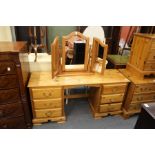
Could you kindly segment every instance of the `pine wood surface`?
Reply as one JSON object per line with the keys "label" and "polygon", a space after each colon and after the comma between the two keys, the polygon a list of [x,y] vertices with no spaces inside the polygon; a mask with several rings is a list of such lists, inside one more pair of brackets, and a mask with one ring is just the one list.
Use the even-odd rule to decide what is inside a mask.
{"label": "pine wood surface", "polygon": [[98,84],[123,83],[129,82],[129,80],[122,75],[119,71],[114,69],[109,69],[111,70],[105,70],[105,72],[104,76],[100,74],[94,74],[87,76],[89,75],[83,75],[79,76],[77,73],[77,76],[71,76],[61,77],[57,77],[53,79],[52,80],[51,73],[49,72],[33,72],[30,77],[29,84],[28,82],[28,87],[42,87],[59,86],[72,86],[77,85],[75,86],[82,85],[89,85]]}
{"label": "pine wood surface", "polygon": [[133,73],[125,69],[119,69],[120,72],[124,74],[123,75],[127,77],[128,79],[136,84],[144,84],[155,83],[155,78],[142,79],[137,77],[138,76],[131,74]]}

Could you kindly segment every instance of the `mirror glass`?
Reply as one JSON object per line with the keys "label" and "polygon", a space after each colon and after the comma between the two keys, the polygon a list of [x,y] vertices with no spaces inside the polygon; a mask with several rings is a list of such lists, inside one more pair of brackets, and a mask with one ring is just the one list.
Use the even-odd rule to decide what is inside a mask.
{"label": "mirror glass", "polygon": [[98,50],[98,57],[102,59],[103,59],[104,51],[104,47],[102,47],[99,43]]}
{"label": "mirror glass", "polygon": [[85,52],[86,42],[85,40],[78,37],[79,36],[75,36],[71,38],[67,40],[66,39],[65,46],[65,65],[69,65],[84,64],[85,58]]}

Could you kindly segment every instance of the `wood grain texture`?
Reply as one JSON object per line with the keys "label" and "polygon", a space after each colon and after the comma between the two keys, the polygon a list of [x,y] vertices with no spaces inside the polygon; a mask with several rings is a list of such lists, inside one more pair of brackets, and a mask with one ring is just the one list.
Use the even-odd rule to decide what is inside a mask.
{"label": "wood grain texture", "polygon": [[126,68],[127,70],[133,72],[133,74],[140,78],[144,79],[145,77],[145,75],[152,75],[152,73],[155,77],[155,66],[154,68],[155,60],[155,50],[154,46],[155,40],[155,35],[149,34],[136,34],[135,33],[134,38],[132,45],[130,57],[129,61]]}
{"label": "wood grain texture", "polygon": [[51,79],[51,75],[50,72],[33,72],[31,75],[28,85],[28,87],[46,87],[50,86],[54,87],[63,86],[73,86],[88,85],[105,84],[126,83],[130,81],[126,78],[117,70],[109,69],[111,70],[105,70],[104,76],[99,74],[94,74],[87,76],[89,75],[84,75],[78,76],[80,75],[74,76],[58,77],[54,79]]}
{"label": "wood grain texture", "polygon": [[29,65],[27,60],[28,56],[27,51],[27,43],[25,42],[0,42],[0,111],[1,115],[0,122],[0,128],[30,128],[32,127],[31,118],[30,108],[28,103],[28,99],[27,92],[28,90],[26,86],[28,81],[29,75]]}
{"label": "wood grain texture", "polygon": [[10,76],[6,75],[8,76],[5,75],[4,76],[0,76],[0,89],[9,89],[18,87],[18,83],[17,80],[16,75],[8,75]]}

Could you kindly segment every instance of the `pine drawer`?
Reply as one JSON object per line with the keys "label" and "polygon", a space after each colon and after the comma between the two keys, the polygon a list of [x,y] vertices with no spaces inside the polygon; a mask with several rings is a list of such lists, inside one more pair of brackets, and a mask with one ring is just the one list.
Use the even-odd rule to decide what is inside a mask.
{"label": "pine drawer", "polygon": [[150,102],[155,101],[155,93],[149,93],[145,94],[134,94],[132,99],[131,103],[139,103]]}
{"label": "pine drawer", "polygon": [[101,104],[108,103],[122,102],[123,100],[124,94],[113,94],[111,95],[101,95]]}
{"label": "pine drawer", "polygon": [[141,104],[139,103],[135,104],[130,104],[128,109],[126,110],[129,111],[140,111],[141,107]]}
{"label": "pine drawer", "polygon": [[33,100],[34,108],[37,109],[44,109],[57,108],[61,108],[62,106],[62,99],[60,98],[56,98],[58,99],[45,99],[37,100]]}
{"label": "pine drawer", "polygon": [[61,98],[62,92],[62,88],[34,88],[33,87],[32,92],[33,99],[48,99],[57,98]]}
{"label": "pine drawer", "polygon": [[155,92],[155,82],[154,84],[152,83],[150,84],[146,84],[136,85],[135,89],[135,93],[141,93],[146,92],[144,93],[149,92]]}
{"label": "pine drawer", "polygon": [[121,110],[122,104],[123,103],[117,103],[113,104],[108,104],[100,105],[99,111],[102,112],[110,112],[117,111]]}
{"label": "pine drawer", "polygon": [[155,61],[155,49],[153,50],[151,50],[153,51],[148,54],[147,61]]}
{"label": "pine drawer", "polygon": [[145,63],[144,67],[144,71],[154,71],[155,69],[155,63]]}
{"label": "pine drawer", "polygon": [[43,118],[54,117],[58,117],[62,116],[62,109],[60,108],[56,108],[58,109],[51,109],[39,110],[35,110],[35,114],[36,118]]}
{"label": "pine drawer", "polygon": [[103,85],[102,92],[102,94],[117,94],[124,93],[126,89],[126,86],[128,85],[124,84],[111,84],[107,85]]}

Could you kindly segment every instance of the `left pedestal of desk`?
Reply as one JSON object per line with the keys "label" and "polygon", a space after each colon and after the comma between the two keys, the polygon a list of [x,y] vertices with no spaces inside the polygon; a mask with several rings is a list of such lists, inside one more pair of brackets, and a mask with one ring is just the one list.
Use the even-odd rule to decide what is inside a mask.
{"label": "left pedestal of desk", "polygon": [[27,49],[27,43],[25,42],[0,42],[0,128],[3,129],[15,129],[30,128],[32,127],[31,118],[30,106],[28,97],[27,92],[28,94],[27,84],[29,76],[29,68]]}
{"label": "left pedestal of desk", "polygon": [[40,86],[36,87],[31,87],[29,88],[30,92],[32,109],[33,113],[33,119],[32,121],[34,125],[40,125],[45,122],[51,121],[55,121],[59,123],[63,123],[66,119],[64,113],[64,101],[63,88],[61,87],[51,87],[53,86],[47,87],[43,87]]}

